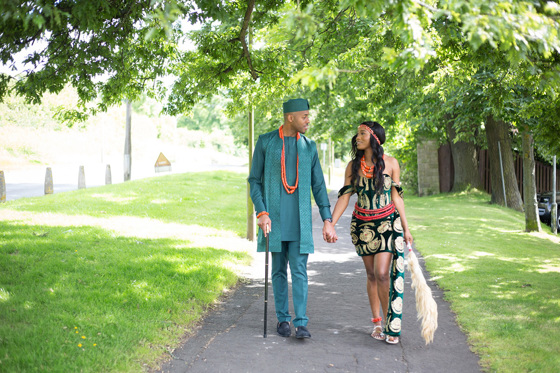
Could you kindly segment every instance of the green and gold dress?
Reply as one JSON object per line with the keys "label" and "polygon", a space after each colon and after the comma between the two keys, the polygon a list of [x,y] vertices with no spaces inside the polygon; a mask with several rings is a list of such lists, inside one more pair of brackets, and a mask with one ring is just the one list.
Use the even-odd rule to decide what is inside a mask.
{"label": "green and gold dress", "polygon": [[391,252],[393,255],[390,272],[391,281],[389,299],[389,308],[385,320],[384,333],[393,336],[399,336],[401,331],[402,310],[403,306],[404,274],[404,244],[403,231],[400,217],[391,198],[391,190],[393,186],[402,197],[402,189],[388,174],[384,174],[383,192],[379,194],[375,191],[375,178],[369,178],[358,176],[357,185],[347,185],[340,189],[338,197],[348,193],[352,194],[357,193],[358,199],[353,213],[350,230],[353,243],[359,256],[374,255],[381,252]]}

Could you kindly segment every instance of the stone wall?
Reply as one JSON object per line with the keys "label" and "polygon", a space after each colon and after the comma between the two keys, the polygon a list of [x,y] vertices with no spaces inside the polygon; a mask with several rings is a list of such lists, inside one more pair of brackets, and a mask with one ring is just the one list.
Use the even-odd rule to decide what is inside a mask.
{"label": "stone wall", "polygon": [[423,139],[418,142],[417,149],[418,171],[418,196],[425,196],[439,193],[440,189],[439,182],[438,149],[439,146],[436,140]]}

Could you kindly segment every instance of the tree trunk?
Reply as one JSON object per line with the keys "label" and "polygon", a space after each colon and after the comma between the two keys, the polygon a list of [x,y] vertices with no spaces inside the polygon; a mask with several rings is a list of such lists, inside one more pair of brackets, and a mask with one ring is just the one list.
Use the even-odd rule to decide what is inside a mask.
{"label": "tree trunk", "polygon": [[522,136],[523,160],[523,195],[525,212],[526,232],[530,232],[535,231],[540,232],[541,228],[539,219],[536,192],[535,169],[534,148],[533,150],[534,142],[533,137],[528,127],[525,127]]}
{"label": "tree trunk", "polygon": [[456,135],[456,131],[453,125],[453,121],[450,117],[446,122],[447,133],[450,144],[454,169],[454,178],[452,192],[458,192],[466,190],[470,188],[480,188],[480,178],[478,168],[477,150],[473,142],[455,141]]}
{"label": "tree trunk", "polygon": [[[491,115],[486,118],[485,128],[488,147],[488,155],[490,163],[490,174],[492,194],[491,198],[491,202],[512,208],[518,211],[523,211],[523,206],[517,182],[514,165],[512,149],[512,144],[508,129],[508,124],[501,120],[497,120]],[[504,186],[502,183],[502,168],[500,165],[500,157],[502,161],[504,182],[505,186],[505,199],[503,194]],[[501,155],[500,154],[498,142],[500,143]]]}

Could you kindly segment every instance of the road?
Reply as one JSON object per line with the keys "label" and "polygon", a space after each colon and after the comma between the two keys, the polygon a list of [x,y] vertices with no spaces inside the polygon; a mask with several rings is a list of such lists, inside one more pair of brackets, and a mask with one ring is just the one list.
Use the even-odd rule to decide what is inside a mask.
{"label": "road", "polygon": [[[6,201],[15,200],[20,198],[42,196],[44,195],[44,190],[47,166],[37,166],[15,171],[5,170],[4,174],[6,186]],[[166,172],[156,173],[153,166],[140,164],[136,168],[133,166],[131,174],[133,180],[175,173],[192,172],[216,170],[226,170],[249,173],[247,165],[228,165],[206,164],[192,165],[194,164],[173,165],[171,172]],[[49,167],[51,168],[53,180],[53,189],[54,193],[70,191],[78,189],[79,166],[75,165],[54,165]],[[100,163],[84,164],[86,188],[105,185],[106,165]],[[124,179],[123,167],[117,167],[111,166],[111,178],[113,184],[122,183]]]}

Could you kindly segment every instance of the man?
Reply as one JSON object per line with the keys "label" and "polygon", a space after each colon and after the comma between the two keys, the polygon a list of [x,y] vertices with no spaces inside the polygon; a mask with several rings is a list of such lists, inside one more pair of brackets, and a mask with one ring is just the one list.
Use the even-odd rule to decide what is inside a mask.
{"label": "man", "polygon": [[271,264],[272,281],[277,319],[277,333],[288,338],[291,334],[288,293],[287,265],[291,267],[292,293],[295,316],[293,323],[296,329],[296,338],[311,338],[307,328],[308,318],[306,314],[308,289],[307,265],[308,255],[314,251],[312,232],[311,201],[311,189],[323,221],[323,238],[330,242],[335,235],[326,187],[315,143],[304,136],[309,126],[309,102],[305,99],[293,99],[283,103],[284,124],[278,129],[260,136],[255,147],[252,166],[249,178],[250,192],[258,219],[258,225],[264,233],[258,236],[258,252],[265,252],[265,236],[269,234],[269,248],[272,257]]}

